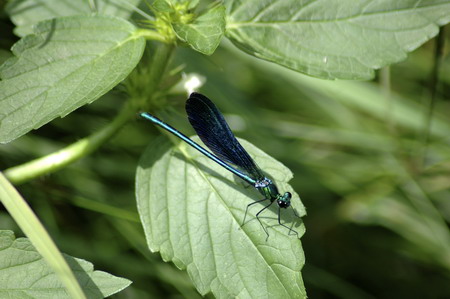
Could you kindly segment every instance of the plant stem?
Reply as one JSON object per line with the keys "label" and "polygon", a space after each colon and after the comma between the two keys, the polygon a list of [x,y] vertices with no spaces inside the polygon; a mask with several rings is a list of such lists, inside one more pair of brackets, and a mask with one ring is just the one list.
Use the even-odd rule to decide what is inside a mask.
{"label": "plant stem", "polygon": [[[21,184],[37,177],[57,171],[85,156],[93,152],[118,132],[129,120],[134,118],[136,114],[141,107],[138,105],[133,105],[134,101],[130,99],[129,103],[125,104],[113,121],[99,131],[68,146],[58,151],[45,156],[5,170],[4,173],[8,180],[14,184]],[[172,52],[173,46],[162,44],[157,46],[156,50],[151,60],[151,68],[149,76],[149,80],[150,88],[146,88],[148,98],[153,97],[163,77]]]}
{"label": "plant stem", "polygon": [[159,42],[167,43],[168,41],[166,37],[158,32],[153,30],[145,29],[138,29],[136,32],[137,35],[145,38],[148,40],[161,41]]}
{"label": "plant stem", "polygon": [[427,113],[425,117],[424,134],[423,133],[424,144],[421,163],[420,164],[420,170],[425,166],[428,146],[430,142],[430,130],[431,132],[433,114],[436,103],[438,85],[439,81],[439,74],[440,68],[442,64],[444,56],[445,34],[444,27],[441,27],[438,35],[436,38],[436,45],[434,59],[433,67],[430,78],[430,100]]}
{"label": "plant stem", "polygon": [[116,133],[117,133],[132,116],[134,116],[134,112],[125,105],[125,109],[122,109],[113,121],[100,130],[91,135],[76,142],[60,150],[50,154],[14,167],[9,168],[4,171],[5,176],[14,184],[18,185],[45,174],[54,172],[83,157],[91,153],[112,137]]}
{"label": "plant stem", "polygon": [[387,67],[383,67],[380,71],[380,78],[381,90],[384,96],[386,103],[387,126],[388,129],[390,133],[394,133],[395,131],[395,114],[393,111],[394,106],[392,102],[393,102],[392,94],[391,89],[391,77],[390,66],[385,66]]}
{"label": "plant stem", "polygon": [[151,67],[149,73],[149,77],[150,79],[148,83],[149,85],[149,94],[146,95],[150,98],[153,98],[162,80],[163,76],[170,61],[171,55],[173,51],[173,46],[169,44],[161,44],[157,46],[150,62]]}

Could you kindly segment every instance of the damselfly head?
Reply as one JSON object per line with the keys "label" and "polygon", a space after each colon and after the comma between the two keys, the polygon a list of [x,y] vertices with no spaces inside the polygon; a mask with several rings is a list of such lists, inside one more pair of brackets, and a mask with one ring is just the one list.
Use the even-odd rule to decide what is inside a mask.
{"label": "damselfly head", "polygon": [[282,197],[281,195],[277,201],[278,206],[282,208],[287,208],[291,205],[291,201],[292,195],[290,192],[285,192],[285,193]]}

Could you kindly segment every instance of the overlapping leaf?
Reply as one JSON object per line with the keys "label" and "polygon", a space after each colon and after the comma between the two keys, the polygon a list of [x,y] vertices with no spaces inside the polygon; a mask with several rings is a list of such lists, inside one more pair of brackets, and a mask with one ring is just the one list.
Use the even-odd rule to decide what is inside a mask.
{"label": "overlapping leaf", "polygon": [[160,12],[174,12],[176,11],[175,7],[178,7],[183,6],[188,9],[194,9],[198,4],[200,0],[188,0],[190,1],[182,0],[157,0],[153,1],[152,6],[153,8]]}
{"label": "overlapping leaf", "polygon": [[[265,206],[260,204],[251,207],[247,216],[246,224],[241,227],[247,205],[262,197],[254,188],[246,188],[236,181],[233,175],[185,144],[173,149],[164,139],[157,139],[146,151],[141,159],[137,172],[136,191],[139,211],[149,246],[152,251],[159,251],[165,261],[173,261],[180,269],[186,269],[201,295],[211,292],[217,297],[288,298],[302,298],[306,297],[300,270],[305,262],[300,240],[294,235],[289,236],[287,229],[277,225],[276,206],[264,212],[262,222],[269,227],[270,236],[266,242],[266,234],[253,215]],[[292,178],[292,174],[286,167],[247,142],[242,141],[243,145],[255,159],[261,168],[274,178],[280,190],[293,192],[293,205],[299,215],[305,215],[305,210],[298,196],[287,183]],[[291,209],[282,210],[282,219],[290,225],[302,235],[305,230],[299,219],[295,218]]]}
{"label": "overlapping leaf", "polygon": [[178,37],[185,42],[195,50],[207,55],[211,55],[218,46],[224,34],[225,28],[225,6],[219,5],[209,10],[205,13],[194,20],[194,22],[185,24],[183,23],[174,23],[173,28]]}
{"label": "overlapping leaf", "polygon": [[438,33],[438,27],[450,22],[450,2],[446,0],[429,0],[425,1],[409,0],[398,1],[372,0],[355,1],[351,0],[317,0],[301,1],[279,0],[227,0],[227,35],[233,43],[245,51],[255,56],[313,76],[330,79],[338,78],[349,79],[369,79],[373,77],[375,69],[397,62],[406,58],[407,53],[415,49]]}
{"label": "overlapping leaf", "polygon": [[[40,255],[34,248],[28,239],[24,238],[15,239],[13,232],[9,231],[0,231],[0,298],[70,298],[64,287],[55,274]],[[65,257],[68,263],[88,298],[104,298],[120,291],[127,287],[131,282],[126,279],[114,276],[105,272],[99,271],[94,271],[92,264],[84,260],[71,257],[66,255]]]}
{"label": "overlapping leaf", "polygon": [[32,27],[41,21],[64,16],[82,15],[86,15],[95,13],[120,17],[127,19],[133,11],[133,8],[139,4],[140,0],[99,0],[95,1],[75,0],[41,1],[43,0],[13,0],[8,3],[6,10],[12,21],[16,26],[15,33],[21,36],[34,33]]}
{"label": "overlapping leaf", "polygon": [[144,38],[134,35],[137,28],[123,19],[106,16],[76,16],[56,19],[39,23],[33,35],[29,35],[23,38],[13,46],[14,57],[6,61],[0,68],[0,142],[8,142],[26,133],[32,129],[37,128],[59,116],[64,116],[79,107],[95,100],[121,82],[133,69],[141,58],[145,43]]}

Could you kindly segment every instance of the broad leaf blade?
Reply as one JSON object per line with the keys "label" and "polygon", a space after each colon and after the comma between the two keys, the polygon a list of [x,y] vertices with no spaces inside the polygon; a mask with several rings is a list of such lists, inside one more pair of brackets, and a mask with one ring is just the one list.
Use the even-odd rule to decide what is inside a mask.
{"label": "broad leaf blade", "polygon": [[227,29],[226,34],[235,45],[255,56],[287,67],[306,74],[328,79],[370,79],[375,74],[373,70],[405,59],[408,52],[412,51],[437,34],[440,26],[450,22],[450,2],[445,0],[431,0],[425,1],[407,0],[401,1],[367,0],[360,1],[346,0],[333,1],[325,0],[310,1],[268,0],[251,0],[247,1],[229,0],[226,3],[228,9]]}
{"label": "broad leaf blade", "polygon": [[[15,239],[13,232],[9,231],[0,231],[0,298],[70,298],[65,289],[53,271],[48,266],[45,261],[34,248],[28,239],[24,238]],[[66,260],[74,273],[88,298],[103,298],[109,296],[122,290],[131,284],[131,281],[100,271],[94,271],[92,264],[84,260],[75,258],[65,255]]]}
{"label": "broad leaf blade", "polygon": [[[120,17],[125,19],[129,18],[133,11],[133,8],[139,4],[140,0],[101,0],[95,1],[75,0],[41,1],[43,0],[13,0],[8,3],[6,10],[12,21],[17,26],[14,31],[17,35],[22,36],[33,33],[32,27],[41,21],[64,16],[85,15],[91,14],[97,12],[98,14],[115,16]],[[91,3],[95,3],[96,7],[90,7]]]}
{"label": "broad leaf blade", "polygon": [[196,18],[194,22],[186,24],[178,23],[173,24],[173,28],[178,37],[185,42],[195,50],[207,55],[211,55],[218,46],[223,36],[225,29],[225,7],[221,5],[218,5],[197,18]]}
{"label": "broad leaf blade", "polygon": [[[163,139],[157,139],[146,151],[141,160],[137,172],[137,193],[138,207],[149,247],[153,251],[159,251],[165,261],[172,261],[181,269],[186,269],[201,295],[211,292],[217,297],[288,298],[304,298],[306,295],[300,271],[305,262],[300,240],[293,235],[289,236],[287,229],[279,226],[269,227],[270,236],[266,243],[266,235],[255,217],[256,212],[263,208],[262,204],[255,205],[250,208],[245,225],[241,227],[247,205],[262,198],[253,187],[246,188],[230,173],[184,143],[180,144],[179,149],[174,149]],[[241,141],[245,147],[263,170],[268,172],[275,180],[281,191],[288,190],[293,193],[293,205],[299,215],[305,215],[305,210],[298,196],[287,183],[292,177],[292,173],[284,166],[247,142]],[[290,225],[302,235],[305,227],[298,218],[293,217],[292,209],[282,210],[282,219]],[[272,209],[264,212],[262,220],[265,225],[277,225],[275,204]]]}
{"label": "broad leaf blade", "polygon": [[38,128],[46,123],[59,116],[64,116],[81,106],[97,99],[123,80],[133,69],[141,58],[145,43],[144,38],[134,35],[136,28],[125,20],[113,17],[103,16],[76,16],[56,19],[39,23],[34,34],[23,38],[12,47],[14,56],[0,66],[0,136],[0,142],[8,142],[26,133],[32,129]]}

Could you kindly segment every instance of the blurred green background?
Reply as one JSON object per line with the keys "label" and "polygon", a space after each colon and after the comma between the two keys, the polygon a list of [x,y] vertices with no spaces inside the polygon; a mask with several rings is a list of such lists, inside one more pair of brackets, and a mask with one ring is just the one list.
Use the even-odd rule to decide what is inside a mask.
{"label": "blurred green background", "polygon": [[[307,231],[302,240],[306,257],[306,266],[302,271],[309,298],[450,298],[450,116],[450,58],[443,59],[428,146],[425,146],[426,116],[430,103],[429,81],[433,65],[435,41],[430,42],[409,55],[406,61],[381,71],[373,82],[327,81],[311,78],[245,55],[226,42],[209,58],[186,48],[177,48],[171,69],[182,66],[185,73],[196,72],[208,80],[200,91],[210,97],[224,113],[237,136],[248,140],[289,167],[295,175],[291,183],[300,195],[309,213],[304,219]],[[148,251],[137,214],[134,193],[134,179],[136,166],[142,150],[160,133],[152,124],[136,119],[121,130],[119,134],[93,154],[58,172],[19,186],[19,190],[43,222],[62,252],[91,261],[97,269],[130,279],[134,284],[112,298],[200,298],[186,274]],[[123,87],[119,86],[106,96],[11,143],[0,146],[0,169],[4,169],[53,152],[94,132],[113,119],[127,97]],[[184,132],[193,134],[184,111],[185,93],[167,97],[158,115]],[[1,48],[8,49],[13,42],[12,27],[3,17]],[[20,236],[19,230],[1,206],[0,211],[0,229],[13,229]]]}

